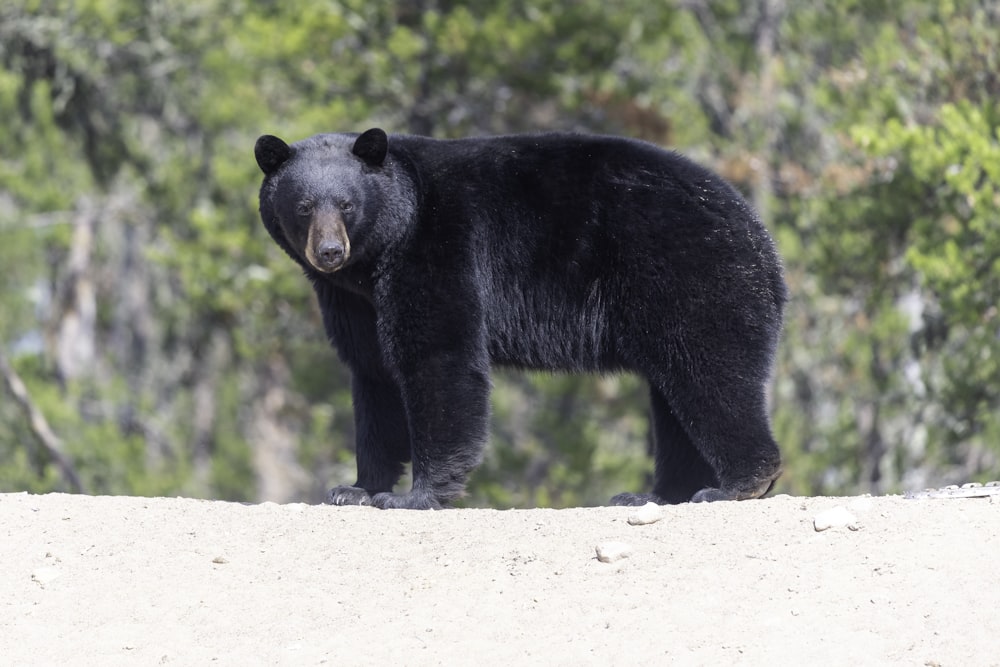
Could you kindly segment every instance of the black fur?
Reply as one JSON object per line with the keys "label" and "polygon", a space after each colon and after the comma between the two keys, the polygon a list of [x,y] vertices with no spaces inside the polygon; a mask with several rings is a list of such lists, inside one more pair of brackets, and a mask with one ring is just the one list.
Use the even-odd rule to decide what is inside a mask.
{"label": "black fur", "polygon": [[[304,269],[316,291],[328,336],[352,374],[357,441],[358,479],[353,487],[336,487],[328,496],[331,504],[372,504],[379,507],[438,508],[461,494],[468,474],[479,462],[488,434],[490,371],[492,365],[571,372],[636,372],[649,380],[656,446],[654,487],[651,494],[622,494],[611,501],[618,504],[752,498],[766,492],[780,472],[780,457],[767,417],[765,390],[780,333],[786,290],[774,243],[746,201],[723,179],[682,157],[638,141],[563,133],[444,141],[414,136],[390,136],[377,129],[361,134],[318,135],[289,146],[269,135],[259,139],[255,154],[265,176],[260,195],[261,218],[273,238]],[[312,263],[307,246],[317,238],[344,238],[349,252],[342,265]],[[409,493],[392,492],[407,461],[412,461],[413,487]]]}

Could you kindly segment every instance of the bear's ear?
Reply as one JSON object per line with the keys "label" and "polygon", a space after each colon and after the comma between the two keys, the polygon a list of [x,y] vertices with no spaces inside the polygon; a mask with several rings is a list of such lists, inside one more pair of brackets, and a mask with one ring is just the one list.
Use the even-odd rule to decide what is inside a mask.
{"label": "bear's ear", "polygon": [[352,152],[370,166],[377,167],[383,164],[387,154],[388,144],[388,139],[386,134],[381,128],[372,128],[360,135],[357,139],[353,147]]}
{"label": "bear's ear", "polygon": [[281,139],[272,135],[262,135],[256,142],[254,150],[257,163],[266,176],[273,173],[290,158],[292,152],[290,147]]}

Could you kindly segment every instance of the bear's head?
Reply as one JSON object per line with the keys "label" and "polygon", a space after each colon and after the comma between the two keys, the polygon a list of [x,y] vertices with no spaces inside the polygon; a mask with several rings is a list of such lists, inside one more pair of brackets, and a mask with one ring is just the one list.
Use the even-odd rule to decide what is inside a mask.
{"label": "bear's head", "polygon": [[360,135],[338,134],[317,135],[291,145],[272,135],[261,136],[255,144],[255,158],[264,175],[260,196],[260,213],[266,228],[277,243],[310,273],[330,274],[373,257],[385,249],[400,234],[406,219],[412,216],[415,205],[411,178],[407,178],[403,165],[389,154],[387,134],[382,130],[374,127]]}

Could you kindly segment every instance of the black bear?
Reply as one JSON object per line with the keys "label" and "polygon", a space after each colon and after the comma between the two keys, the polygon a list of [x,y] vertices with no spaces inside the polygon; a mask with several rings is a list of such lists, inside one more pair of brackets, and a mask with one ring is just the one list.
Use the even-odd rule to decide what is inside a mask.
{"label": "black bear", "polygon": [[[329,491],[329,504],[370,504],[383,508],[440,508],[462,493],[468,473],[479,463],[488,434],[490,373],[493,364],[551,371],[640,373],[650,384],[655,450],[655,474],[652,494],[623,493],[610,500],[614,504],[671,503],[755,498],[767,493],[780,471],[780,453],[770,430],[765,391],[781,329],[786,289],[776,247],[755,212],[729,183],[682,156],[633,139],[572,134],[548,134],[443,140],[386,133],[377,127],[360,134],[321,134],[290,145],[270,134],[257,139],[254,157],[264,173],[259,212],[270,235],[304,270],[316,291],[328,338],[352,373],[358,481]],[[407,461],[412,463],[412,490],[393,492]]]}

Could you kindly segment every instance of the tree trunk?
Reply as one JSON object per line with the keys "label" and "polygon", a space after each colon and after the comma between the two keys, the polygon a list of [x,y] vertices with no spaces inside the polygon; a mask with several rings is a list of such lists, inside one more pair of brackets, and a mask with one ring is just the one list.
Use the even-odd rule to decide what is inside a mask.
{"label": "tree trunk", "polygon": [[4,354],[0,351],[0,372],[9,391],[24,414],[31,432],[41,447],[56,464],[65,482],[72,491],[79,493],[83,492],[83,486],[71,459],[64,451],[63,443],[51,429],[44,415],[35,404],[22,380],[10,364]]}
{"label": "tree trunk", "polygon": [[253,416],[248,435],[252,445],[254,466],[257,478],[257,500],[283,503],[301,499],[302,490],[308,485],[308,476],[299,463],[297,456],[297,435],[286,423],[283,414],[287,408],[288,397],[286,389],[290,380],[290,371],[282,359],[275,357],[266,362],[258,376],[262,391],[251,412]]}
{"label": "tree trunk", "polygon": [[50,324],[50,349],[54,359],[57,375],[61,381],[73,380],[88,374],[93,369],[95,350],[96,310],[96,293],[91,267],[91,263],[98,213],[91,202],[84,200],[78,206],[69,254],[66,261],[64,277],[56,290],[53,317]]}

